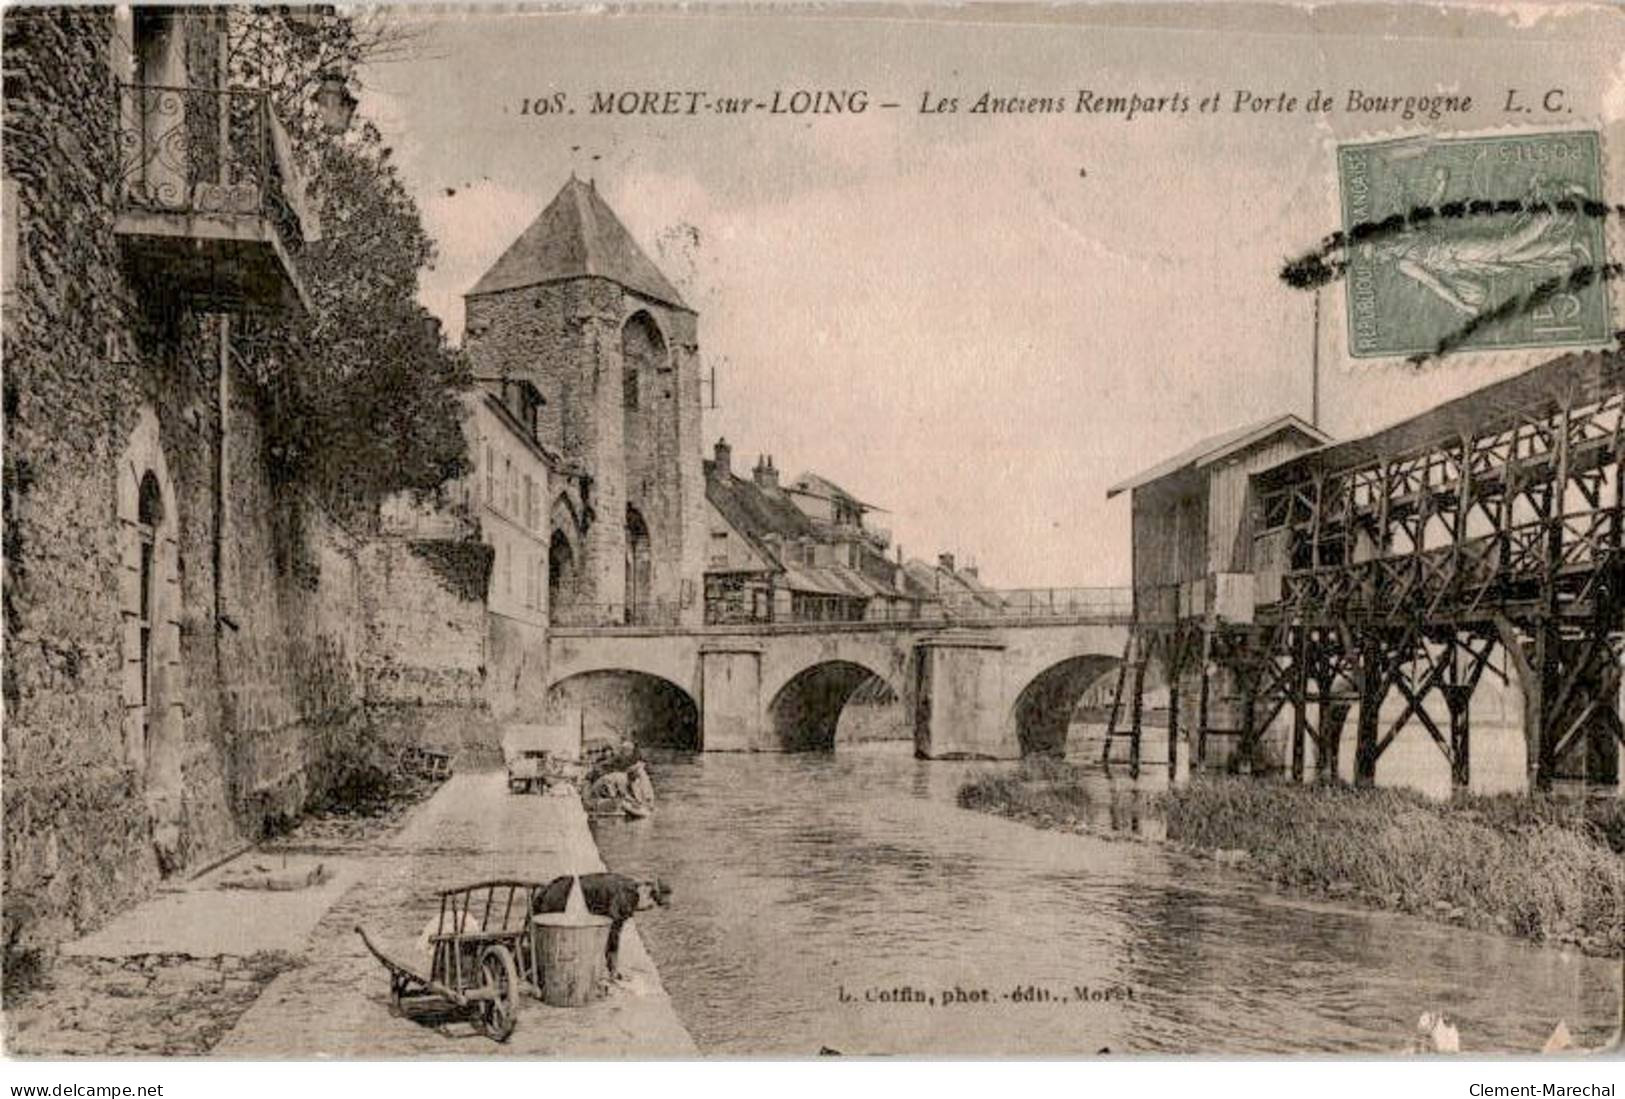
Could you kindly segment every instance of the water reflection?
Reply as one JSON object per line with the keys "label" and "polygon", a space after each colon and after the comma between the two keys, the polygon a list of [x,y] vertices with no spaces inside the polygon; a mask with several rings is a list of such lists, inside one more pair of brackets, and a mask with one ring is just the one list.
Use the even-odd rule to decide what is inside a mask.
{"label": "water reflection", "polygon": [[[1535,1050],[1561,1017],[1582,1041],[1597,1045],[1611,1034],[1617,1002],[1612,964],[1398,916],[1284,901],[1210,865],[1159,846],[1044,831],[955,807],[954,794],[966,776],[998,764],[919,763],[902,744],[824,755],[664,756],[653,762],[662,805],[651,821],[603,824],[596,831],[607,863],[630,872],[660,873],[675,885],[675,905],[639,924],[683,1019],[706,1052],[810,1055],[825,1045],[851,1053],[1092,1053],[1105,1045],[1117,1052],[1389,1052],[1403,1045],[1422,1011],[1442,1009],[1459,1021],[1464,1048]],[[1144,793],[1102,781],[1089,823],[1157,837],[1162,827]],[[954,991],[989,1002],[944,1003]]]}

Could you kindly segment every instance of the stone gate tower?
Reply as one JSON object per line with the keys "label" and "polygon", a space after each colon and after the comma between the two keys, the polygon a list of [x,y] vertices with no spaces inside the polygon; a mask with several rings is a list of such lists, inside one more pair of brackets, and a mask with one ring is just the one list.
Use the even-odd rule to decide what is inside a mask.
{"label": "stone gate tower", "polygon": [[540,435],[585,473],[584,502],[550,501],[550,522],[577,530],[555,530],[550,574],[555,580],[556,602],[577,609],[576,621],[596,616],[607,622],[699,621],[705,528],[696,314],[639,247],[593,185],[573,178],[466,295],[467,347],[477,370],[531,380],[545,397]]}

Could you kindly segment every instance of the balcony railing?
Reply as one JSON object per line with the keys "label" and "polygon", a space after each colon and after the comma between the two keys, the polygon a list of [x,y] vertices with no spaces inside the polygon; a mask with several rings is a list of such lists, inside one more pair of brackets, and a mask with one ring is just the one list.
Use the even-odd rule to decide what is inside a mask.
{"label": "balcony railing", "polygon": [[163,212],[196,213],[261,214],[274,219],[290,243],[299,241],[297,219],[283,192],[271,131],[267,93],[256,91],[124,84],[120,89],[120,192],[124,206]]}
{"label": "balcony railing", "polygon": [[[118,90],[118,202],[120,234],[141,243],[139,255],[171,265],[171,273],[191,291],[200,290],[198,271],[207,267],[211,289],[226,297],[256,298],[299,289],[290,258],[306,239],[297,176],[287,138],[275,121],[265,91],[145,85],[121,85]],[[198,241],[209,254],[189,259],[182,245]]]}

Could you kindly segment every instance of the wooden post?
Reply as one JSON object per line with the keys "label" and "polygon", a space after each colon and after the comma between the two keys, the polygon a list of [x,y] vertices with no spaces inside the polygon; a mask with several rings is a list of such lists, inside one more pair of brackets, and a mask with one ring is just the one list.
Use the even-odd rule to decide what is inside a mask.
{"label": "wooden post", "polygon": [[1177,768],[1179,725],[1180,680],[1184,662],[1185,638],[1177,633],[1172,643],[1172,652],[1167,661],[1169,668],[1169,703],[1167,729],[1167,751],[1168,777],[1170,784],[1174,781]]}
{"label": "wooden post", "polygon": [[1382,696],[1386,693],[1382,688],[1382,681],[1385,674],[1381,649],[1375,639],[1362,639],[1360,659],[1362,667],[1354,778],[1357,786],[1368,787],[1374,784],[1378,749],[1378,726]]}
{"label": "wooden post", "polygon": [[1548,790],[1552,779],[1552,758],[1554,723],[1550,709],[1561,682],[1560,654],[1561,642],[1554,624],[1543,620],[1536,630],[1532,660],[1533,674],[1531,680],[1535,690],[1527,692],[1525,702],[1526,738],[1533,741],[1528,751],[1529,784],[1531,792]]}
{"label": "wooden post", "polygon": [[[1614,548],[1618,550],[1625,547],[1625,399],[1622,399],[1622,406],[1616,421],[1613,443],[1616,461],[1615,494],[1612,535]],[[1621,763],[1622,779],[1625,779],[1625,763]],[[1620,785],[1625,789],[1625,780]]]}
{"label": "wooden post", "polygon": [[1242,763],[1251,771],[1254,761],[1256,734],[1254,728],[1257,716],[1256,712],[1258,677],[1255,670],[1249,666],[1245,667],[1237,666],[1242,680],[1242,714],[1239,749]]}
{"label": "wooden post", "polygon": [[1337,675],[1337,666],[1328,661],[1322,661],[1315,671],[1319,694],[1316,735],[1317,757],[1315,770],[1317,782],[1335,781],[1342,729],[1349,707],[1346,702],[1333,700]]}
{"label": "wooden post", "polygon": [[1202,641],[1197,735],[1195,759],[1192,766],[1198,767],[1205,766],[1205,760],[1209,722],[1211,645],[1212,634],[1210,629],[1204,626],[1202,632]]}
{"label": "wooden post", "polygon": [[1386,556],[1391,544],[1390,525],[1391,521],[1390,510],[1392,490],[1392,477],[1390,464],[1384,461],[1380,467],[1380,493],[1378,503],[1377,537],[1374,549],[1374,557],[1379,558]]}
{"label": "wooden post", "polygon": [[1148,658],[1146,653],[1140,653],[1136,662],[1134,672],[1133,695],[1131,705],[1130,760],[1130,779],[1138,779],[1140,773],[1144,677]]}
{"label": "wooden post", "polygon": [[1293,781],[1301,783],[1304,775],[1304,759],[1307,724],[1307,707],[1309,632],[1308,626],[1300,621],[1297,628],[1292,685],[1293,723],[1291,769]]}
{"label": "wooden post", "polygon": [[1131,628],[1120,663],[1105,735],[1103,739],[1102,760],[1102,767],[1109,775],[1111,760],[1111,749],[1121,711],[1122,696],[1126,681],[1131,655],[1134,650],[1136,627]]}
{"label": "wooden post", "polygon": [[1533,664],[1540,684],[1535,730],[1536,750],[1533,754],[1532,789],[1549,790],[1555,768],[1556,738],[1561,735],[1555,705],[1562,690],[1562,666],[1563,644],[1558,621],[1557,576],[1563,557],[1565,500],[1570,474],[1570,450],[1572,393],[1566,396],[1560,416],[1553,478],[1546,499],[1547,540],[1542,569],[1542,595]]}
{"label": "wooden post", "polygon": [[[1470,689],[1457,686],[1446,688],[1451,720],[1452,787],[1464,793],[1470,788]],[[1458,702],[1456,697],[1459,692],[1462,696]]]}
{"label": "wooden post", "polygon": [[1536,653],[1526,651],[1514,624],[1503,615],[1496,614],[1494,620],[1499,640],[1511,663],[1523,697],[1523,728],[1526,750],[1526,775],[1527,791],[1534,791],[1537,782],[1543,688],[1539,672],[1541,644],[1538,633],[1534,646]]}

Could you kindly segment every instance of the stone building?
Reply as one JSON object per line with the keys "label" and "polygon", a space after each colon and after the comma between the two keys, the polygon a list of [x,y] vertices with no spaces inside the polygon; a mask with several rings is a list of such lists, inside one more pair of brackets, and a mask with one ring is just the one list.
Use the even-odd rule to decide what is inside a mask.
{"label": "stone building", "polygon": [[4,15],[5,98],[4,477],[4,934],[7,953],[53,944],[93,927],[152,890],[163,877],[196,870],[241,849],[321,795],[338,744],[366,720],[405,736],[463,735],[484,697],[480,641],[488,562],[480,546],[433,539],[374,540],[346,531],[274,474],[266,443],[272,406],[241,341],[245,330],[272,331],[307,306],[300,269],[318,226],[305,209],[288,141],[264,91],[227,86],[222,60],[228,8],[9,8]]}
{"label": "stone building", "polygon": [[551,523],[549,581],[557,602],[577,623],[698,623],[701,610],[697,584],[702,568],[705,502],[701,466],[697,316],[639,247],[592,184],[573,178],[466,295],[466,348],[479,374],[531,381],[544,398],[541,436],[584,472],[578,500],[556,492],[546,505]]}
{"label": "stone building", "polygon": [[947,609],[974,612],[1001,609],[1001,597],[981,582],[978,569],[972,565],[959,566],[953,553],[939,553],[936,564],[930,564],[920,559],[910,557],[901,567],[901,586],[916,598],[934,602]]}
{"label": "stone building", "polygon": [[490,549],[489,581],[483,590],[485,622],[480,651],[485,700],[496,718],[535,719],[545,701],[547,627],[554,618],[569,619],[569,607],[559,602],[566,597],[580,530],[575,519],[581,504],[580,469],[542,441],[544,398],[531,380],[476,372],[472,389],[463,398],[464,433],[468,441],[469,473],[444,487],[444,504],[422,506],[405,494],[385,502],[381,527],[384,537],[476,542]]}
{"label": "stone building", "polygon": [[[267,136],[276,123],[260,93],[224,90],[220,72],[221,12],[208,9],[11,9],[5,15],[7,231],[17,246],[7,266],[5,352],[6,933],[9,943],[48,941],[89,925],[175,871],[227,854],[268,817],[297,811],[307,793],[310,729],[353,698],[354,621],[324,607],[356,600],[353,547],[335,530],[306,558],[320,575],[290,585],[279,565],[279,505],[260,453],[261,424],[254,387],[235,358],[229,332],[235,313],[299,308],[297,260],[309,223],[290,207],[294,173]],[[226,134],[197,124],[224,101],[246,129]]]}
{"label": "stone building", "polygon": [[476,501],[481,538],[493,551],[487,607],[486,661],[494,708],[502,714],[523,710],[522,700],[542,704],[546,672],[549,522],[545,503],[551,496],[551,481],[560,458],[543,447],[539,437],[540,392],[528,380],[476,374],[476,391],[471,401],[471,446],[474,468],[463,488],[471,503]]}
{"label": "stone building", "polygon": [[872,508],[816,474],[803,474],[790,486],[782,486],[771,457],[760,457],[748,480],[732,473],[732,447],[724,440],[716,441],[712,460],[705,463],[709,526],[705,576],[705,620],[710,624],[805,621],[853,621],[902,617],[918,609],[919,600],[909,599],[898,586],[898,570],[885,558],[883,540],[863,526],[862,515]]}

